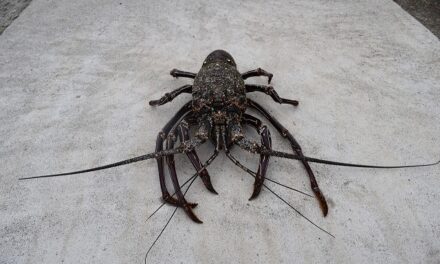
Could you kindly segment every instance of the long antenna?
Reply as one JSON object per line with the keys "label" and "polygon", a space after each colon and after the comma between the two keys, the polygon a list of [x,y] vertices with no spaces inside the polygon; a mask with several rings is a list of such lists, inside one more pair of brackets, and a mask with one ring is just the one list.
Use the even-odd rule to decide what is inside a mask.
{"label": "long antenna", "polygon": [[183,149],[179,148],[175,149],[169,150],[165,150],[147,154],[132,158],[114,163],[109,164],[93,168],[82,170],[70,172],[56,174],[36,176],[19,178],[19,180],[23,180],[36,179],[42,178],[55,177],[71,175],[85,173],[94,171],[101,170],[128,164],[145,160],[170,155],[178,154],[183,152]]}
{"label": "long antenna", "polygon": [[425,164],[405,165],[388,166],[376,165],[367,165],[363,164],[347,163],[334,161],[315,158],[306,156],[302,156],[279,151],[269,150],[262,150],[261,153],[262,154],[278,157],[297,160],[303,160],[314,163],[319,163],[338,166],[356,167],[367,168],[379,168],[384,169],[407,168],[431,166],[440,164],[440,161],[432,163]]}

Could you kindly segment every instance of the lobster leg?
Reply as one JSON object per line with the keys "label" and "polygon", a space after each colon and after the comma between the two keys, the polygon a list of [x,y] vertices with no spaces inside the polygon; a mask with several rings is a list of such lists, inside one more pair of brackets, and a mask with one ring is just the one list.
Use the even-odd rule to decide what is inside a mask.
{"label": "lobster leg", "polygon": [[[260,158],[259,165],[257,172],[255,176],[254,189],[252,194],[249,200],[255,199],[259,194],[264,183],[265,177],[267,170],[269,162],[269,155],[260,154]],[[248,124],[252,126],[258,131],[261,136],[261,144],[267,149],[272,149],[272,142],[271,138],[270,133],[266,126],[262,126],[260,120],[255,117],[251,116],[252,115],[245,114],[243,117],[246,124]]]}
{"label": "lobster leg", "polygon": [[273,76],[273,74],[266,71],[260,68],[256,68],[258,69],[248,71],[242,74],[242,79],[245,80],[250,77],[265,76],[267,76],[268,77],[268,81],[269,85]]}
{"label": "lobster leg", "polygon": [[243,118],[244,122],[245,123],[252,126],[253,127],[259,132],[262,126],[262,121],[257,118],[249,114],[245,114],[247,113],[243,114]]}
{"label": "lobster leg", "polygon": [[[178,127],[178,131],[179,137],[181,142],[189,140],[190,136],[189,135],[189,129],[188,125],[189,124],[184,121],[183,120]],[[202,181],[206,187],[211,193],[218,194],[212,185],[208,171],[205,169],[199,173],[199,175],[202,180]],[[195,150],[186,153],[191,162],[196,170],[196,171],[200,171],[201,170],[203,165],[202,164]]]}
{"label": "lobster leg", "polygon": [[293,100],[289,99],[281,98],[272,86],[247,84],[245,85],[246,89],[246,93],[253,92],[261,92],[265,93],[270,96],[271,96],[274,101],[279,103],[282,104],[289,104],[295,106],[296,106],[300,103],[296,100]]}
{"label": "lobster leg", "polygon": [[[240,123],[235,123],[231,124],[229,128],[230,134],[230,138],[226,139],[225,132],[226,131],[222,130],[222,134],[223,140],[226,144],[227,148],[225,150],[228,157],[237,165],[239,164],[236,161],[232,156],[229,151],[229,147],[232,143],[237,145],[241,148],[252,153],[260,153],[262,147],[267,150],[271,150],[271,139],[270,134],[266,126],[261,126],[261,121],[256,118],[249,115],[244,115],[244,122],[248,123],[256,128],[261,137],[261,146],[256,142],[252,140],[247,139],[242,131],[242,127]],[[260,160],[258,169],[255,175],[254,190],[249,200],[256,198],[259,194],[263,185],[268,166],[269,159],[270,155],[264,154],[260,154]]]}
{"label": "lobster leg", "polygon": [[171,75],[176,78],[181,77],[192,78],[193,80],[196,76],[196,74],[195,73],[187,72],[175,69],[173,69],[172,71],[171,69],[170,75]]}
{"label": "lobster leg", "polygon": [[[170,177],[172,180],[173,185],[178,199],[178,206],[183,208],[186,213],[194,222],[198,223],[202,223],[202,221],[196,216],[192,210],[193,206],[186,201],[182,192],[180,186],[177,176],[175,165],[174,156],[170,155],[165,158],[169,169]],[[167,142],[167,149],[173,149],[174,147],[175,139],[169,136],[169,140]]]}
{"label": "lobster leg", "polygon": [[[191,111],[191,101],[182,107],[163,128],[159,133],[157,137],[156,143],[156,147],[155,151],[157,152],[163,150],[163,143],[166,138],[173,127]],[[158,157],[157,159],[159,177],[163,200],[168,203],[174,205],[179,205],[178,201],[170,195],[167,189],[164,171],[164,157]]]}
{"label": "lobster leg", "polygon": [[157,100],[153,100],[149,101],[149,104],[152,106],[156,106],[165,104],[171,101],[179,95],[183,93],[192,93],[192,85],[185,85],[181,87],[176,89],[169,93],[165,93],[165,95],[161,97],[161,98]]}
{"label": "lobster leg", "polygon": [[[259,194],[263,185],[268,166],[270,156],[268,155],[261,154],[260,157],[259,165],[255,179],[254,186],[254,190],[249,200],[255,199]],[[266,149],[271,149],[272,145],[272,143],[269,131],[264,125],[262,129],[260,132],[262,145],[266,147]]]}
{"label": "lobster leg", "polygon": [[[290,132],[283,126],[281,124],[278,120],[271,115],[259,104],[252,100],[248,99],[248,103],[250,107],[256,110],[266,118],[277,130],[282,136],[288,140],[290,144],[293,151],[300,157],[304,157],[301,147]],[[324,216],[326,216],[328,212],[328,206],[326,200],[319,187],[313,172],[307,161],[303,158],[301,161],[308,174],[310,180],[312,191],[314,192],[315,196],[318,200],[322,211]]]}

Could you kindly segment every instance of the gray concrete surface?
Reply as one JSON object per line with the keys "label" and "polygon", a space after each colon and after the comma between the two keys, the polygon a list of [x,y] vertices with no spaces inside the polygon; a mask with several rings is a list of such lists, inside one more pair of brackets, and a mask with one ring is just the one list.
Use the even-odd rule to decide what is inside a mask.
{"label": "gray concrete surface", "polygon": [[[157,132],[189,96],[183,95],[170,104],[155,108],[148,107],[147,101],[188,82],[184,79],[173,80],[168,73],[173,67],[197,72],[206,54],[220,47],[230,51],[243,71],[260,66],[274,73],[273,84],[282,96],[300,100],[300,107],[280,106],[262,94],[250,94],[276,116],[294,133],[307,155],[343,161],[382,164],[418,163],[438,160],[440,156],[440,47],[438,39],[392,1],[243,1],[201,2],[193,1],[58,1],[34,0],[0,37],[0,180],[0,263],[142,263],[144,255],[173,210],[168,205],[146,223],[145,218],[160,204],[160,192],[155,161],[149,161],[84,175],[31,181],[18,181],[19,177],[91,167],[147,153],[154,149]],[[328,217],[322,217],[316,201],[270,183],[273,189],[311,219],[335,235],[335,240],[312,226],[266,190],[252,203],[247,200],[252,190],[252,179],[221,155],[209,169],[219,196],[210,195],[197,180],[188,195],[188,200],[200,203],[196,211],[204,225],[193,224],[180,209],[147,259],[152,263],[440,263],[440,238],[439,167],[398,170],[375,170],[313,165],[321,187],[331,205]],[[306,174],[297,162],[272,159],[268,177],[310,192]],[[193,174],[193,168],[183,156],[177,160],[181,180]],[[288,150],[286,144],[271,126],[275,149]],[[236,152],[247,165],[256,167],[257,157]],[[211,149],[208,145],[200,150],[206,156]],[[263,77],[248,82],[265,83]]]}

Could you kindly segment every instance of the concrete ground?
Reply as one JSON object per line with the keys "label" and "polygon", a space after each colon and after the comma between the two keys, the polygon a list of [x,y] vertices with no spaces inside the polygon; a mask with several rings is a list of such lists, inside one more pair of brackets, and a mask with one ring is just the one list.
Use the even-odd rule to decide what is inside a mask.
{"label": "concrete ground", "polygon": [[[187,79],[172,79],[168,73],[173,68],[197,72],[206,54],[221,47],[233,55],[241,71],[262,67],[274,73],[273,85],[282,96],[300,100],[300,107],[281,106],[263,94],[250,94],[293,132],[307,155],[341,161],[375,164],[401,164],[430,162],[440,159],[440,44],[437,38],[392,1],[243,1],[202,2],[192,1],[68,1],[34,0],[0,37],[0,253],[0,263],[143,263],[145,254],[174,209],[167,205],[146,223],[146,218],[161,204],[156,162],[151,160],[93,173],[59,178],[19,181],[20,177],[82,169],[125,159],[153,151],[157,132],[190,97],[182,95],[169,104],[153,109],[146,102],[191,81]],[[204,221],[203,225],[194,224],[180,209],[149,255],[147,263],[440,263],[440,194],[440,166],[410,169],[384,170],[346,168],[323,165],[312,165],[330,207],[329,215],[324,219],[315,200],[270,183],[271,188],[323,228],[335,235],[333,239],[306,221],[266,190],[254,201],[247,200],[252,190],[253,180],[222,155],[208,168],[219,196],[208,193],[200,181],[196,181],[187,196],[187,200],[200,203],[195,212]],[[298,162],[273,158],[267,176],[310,193],[307,176]],[[178,173],[182,182],[195,172],[185,157],[177,157]],[[275,149],[288,151],[287,144],[270,125]],[[237,150],[236,154],[246,164],[255,168],[258,158]],[[212,147],[201,147],[201,155],[205,160]],[[265,84],[264,77],[248,81]]]}

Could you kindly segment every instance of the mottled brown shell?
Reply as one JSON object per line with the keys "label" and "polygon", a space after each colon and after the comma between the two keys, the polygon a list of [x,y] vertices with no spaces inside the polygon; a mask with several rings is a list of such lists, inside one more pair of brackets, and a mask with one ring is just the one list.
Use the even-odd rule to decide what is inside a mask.
{"label": "mottled brown shell", "polygon": [[212,112],[216,111],[227,112],[236,112],[241,114],[246,108],[246,94],[245,85],[240,73],[237,70],[235,66],[222,62],[215,62],[204,65],[195,77],[192,91],[193,101],[193,111]]}

